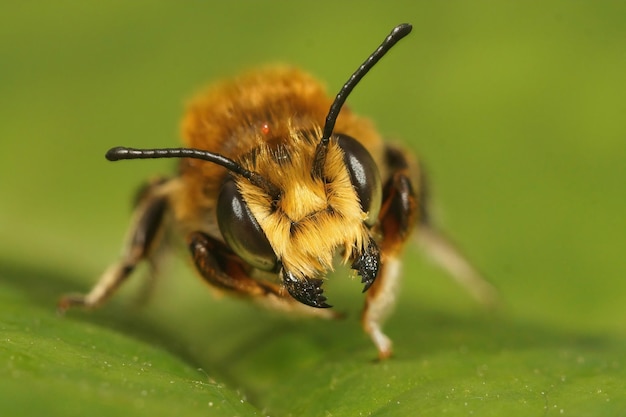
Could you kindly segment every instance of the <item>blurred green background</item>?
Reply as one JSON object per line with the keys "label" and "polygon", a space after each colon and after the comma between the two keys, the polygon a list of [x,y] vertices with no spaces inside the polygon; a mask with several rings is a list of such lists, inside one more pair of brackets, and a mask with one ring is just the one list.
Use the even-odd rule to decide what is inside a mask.
{"label": "blurred green background", "polygon": [[[361,286],[339,277],[328,286],[330,302],[351,314],[343,323],[292,322],[232,300],[215,300],[183,262],[174,265],[145,309],[132,308],[139,283],[133,282],[104,311],[55,318],[54,305],[60,293],[86,289],[118,254],[130,216],[130,199],[137,186],[150,175],[174,172],[172,161],[108,163],[103,155],[110,146],[165,147],[179,144],[178,124],[187,98],[208,82],[257,65],[280,62],[296,64],[322,79],[332,95],[396,23],[411,22],[415,29],[362,82],[347,102],[356,112],[373,118],[381,132],[418,153],[430,169],[437,218],[501,292],[504,307],[493,316],[482,312],[464,292],[409,247],[398,311],[387,326],[398,353],[394,366],[406,361],[417,376],[402,403],[424,415],[462,415],[440,394],[464,378],[453,365],[463,349],[475,350],[486,364],[512,370],[493,380],[492,394],[544,372],[558,380],[566,373],[551,368],[555,357],[577,363],[590,355],[598,361],[588,371],[600,380],[583,380],[562,391],[563,403],[585,400],[591,414],[619,415],[626,410],[624,384],[626,317],[626,186],[626,2],[535,1],[363,2],[188,2],[112,1],[104,2],[37,2],[4,4],[0,28],[0,331],[1,411],[37,410],[28,400],[34,391],[51,414],[80,414],[93,403],[109,411],[126,406],[86,369],[66,385],[47,388],[77,366],[63,349],[75,349],[82,359],[99,339],[116,355],[126,354],[106,337],[121,337],[137,349],[154,349],[180,365],[180,378],[208,379],[193,372],[198,367],[228,395],[250,397],[249,409],[223,412],[234,414],[308,415],[284,399],[299,398],[292,381],[305,384],[299,404],[327,397],[309,389],[304,381],[343,375],[384,368],[368,362],[375,353],[357,326]],[[497,401],[473,404],[483,415],[522,408],[537,397],[536,409],[556,412],[538,384]],[[358,395],[354,405],[344,398],[310,410],[312,416],[346,407],[345,416],[382,408],[358,409],[359,401],[375,401],[350,378]],[[73,410],[59,404],[64,391],[85,394]],[[585,409],[564,406],[567,415],[587,415]],[[433,402],[419,409],[423,392],[430,392]],[[176,393],[163,407],[181,405]],[[441,368],[428,368],[425,363],[435,363],[441,353]],[[522,345],[524,353],[502,358]],[[156,412],[133,403],[132,410]],[[547,350],[528,357],[539,345]]]}

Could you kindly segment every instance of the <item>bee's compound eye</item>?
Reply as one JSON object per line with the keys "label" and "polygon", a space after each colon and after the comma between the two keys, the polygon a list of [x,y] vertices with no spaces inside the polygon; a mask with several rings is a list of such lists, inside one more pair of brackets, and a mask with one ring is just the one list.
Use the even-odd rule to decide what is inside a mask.
{"label": "bee's compound eye", "polygon": [[365,222],[369,227],[376,223],[382,202],[382,185],[379,171],[372,157],[365,147],[355,139],[347,135],[337,134],[337,143],[343,151],[344,155],[344,162],[349,172],[352,184],[359,198],[363,211],[369,213]]}
{"label": "bee's compound eye", "polygon": [[276,256],[265,234],[249,209],[234,181],[230,179],[223,184],[218,200],[217,213],[219,228],[226,242],[236,254],[253,267],[268,271],[275,269],[277,262]]}

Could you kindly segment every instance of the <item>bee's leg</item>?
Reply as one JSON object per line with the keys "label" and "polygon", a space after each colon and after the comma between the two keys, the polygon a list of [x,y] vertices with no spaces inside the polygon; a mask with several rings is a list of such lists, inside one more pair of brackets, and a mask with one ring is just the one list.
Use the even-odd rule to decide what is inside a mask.
{"label": "bee's leg", "polygon": [[495,287],[483,277],[454,244],[441,232],[436,228],[428,224],[420,224],[418,227],[417,239],[418,243],[423,250],[459,284],[465,288],[476,300],[485,306],[490,307],[497,307],[499,300],[498,292]]}
{"label": "bee's leg", "polygon": [[391,356],[392,352],[392,341],[382,332],[382,323],[388,316],[394,306],[400,272],[400,262],[397,257],[388,255],[384,260],[377,279],[367,293],[366,303],[361,318],[363,329],[369,335],[377,349],[379,359],[385,359]]}
{"label": "bee's leg", "polygon": [[381,266],[378,276],[367,293],[366,303],[362,316],[362,324],[365,332],[369,334],[377,348],[380,359],[388,358],[392,353],[392,341],[382,332],[381,325],[394,306],[400,269],[399,253],[414,227],[418,214],[418,204],[410,177],[409,165],[402,153],[392,148],[388,148],[386,158],[391,172],[390,177],[384,186],[383,193],[383,201],[379,218],[379,223],[382,234],[382,238],[379,244],[381,252]]}
{"label": "bee's leg", "polygon": [[212,286],[230,293],[251,299],[267,307],[280,310],[298,311],[304,314],[330,318],[334,318],[337,314],[327,309],[313,308],[302,304],[291,296],[286,290],[276,283],[259,279],[255,279],[250,276],[251,270],[246,264],[223,243],[201,232],[194,232],[189,237],[189,246],[194,263],[202,278]]}
{"label": "bee's leg", "polygon": [[451,240],[433,224],[429,211],[429,189],[425,172],[420,165],[416,170],[418,174],[417,190],[419,207],[419,219],[417,227],[417,241],[421,249],[437,264],[450,274],[453,279],[467,290],[474,298],[485,306],[492,307],[498,304],[498,293],[494,286],[484,278]]}
{"label": "bee's leg", "polygon": [[130,275],[141,260],[150,259],[151,253],[159,246],[163,234],[165,213],[168,207],[168,201],[164,194],[158,191],[167,181],[159,180],[151,183],[142,189],[138,195],[134,216],[127,240],[127,244],[122,256],[121,260],[111,265],[102,275],[98,281],[86,295],[72,294],[62,297],[58,304],[59,311],[64,311],[71,307],[78,306],[90,308],[96,307],[107,301],[110,297]]}

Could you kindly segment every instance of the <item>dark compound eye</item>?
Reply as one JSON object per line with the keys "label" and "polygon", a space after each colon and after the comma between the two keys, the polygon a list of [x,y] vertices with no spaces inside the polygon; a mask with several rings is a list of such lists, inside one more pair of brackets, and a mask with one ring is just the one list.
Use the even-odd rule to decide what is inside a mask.
{"label": "dark compound eye", "polygon": [[217,215],[219,228],[226,242],[236,254],[253,267],[268,271],[276,269],[277,258],[265,234],[251,212],[233,180],[228,180],[223,185],[217,202]]}
{"label": "dark compound eye", "polygon": [[343,151],[344,155],[344,162],[349,172],[352,184],[360,200],[363,211],[368,212],[368,216],[365,222],[369,227],[376,223],[382,202],[382,187],[380,175],[377,167],[373,159],[365,147],[355,139],[347,135],[339,134],[335,136],[337,143]]}

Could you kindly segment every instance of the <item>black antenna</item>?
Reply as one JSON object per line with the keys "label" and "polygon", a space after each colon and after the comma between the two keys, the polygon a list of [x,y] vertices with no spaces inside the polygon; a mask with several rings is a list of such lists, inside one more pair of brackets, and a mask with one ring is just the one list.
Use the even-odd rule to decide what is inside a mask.
{"label": "black antenna", "polygon": [[277,198],[280,194],[280,190],[266,179],[259,174],[248,170],[244,168],[236,162],[224,156],[207,151],[191,148],[172,148],[150,149],[140,149],[125,147],[113,147],[105,155],[107,160],[114,161],[132,159],[148,159],[171,158],[187,158],[198,159],[214,163],[223,167],[249,180],[252,184],[265,190],[272,196]]}
{"label": "black antenna", "polygon": [[380,59],[400,40],[410,33],[412,29],[412,25],[408,24],[400,24],[394,28],[381,44],[359,67],[342,87],[331,106],[324,125],[322,138],[317,146],[312,170],[312,175],[317,178],[321,178],[329,141],[334,129],[335,123],[341,109],[350,93],[359,82]]}

